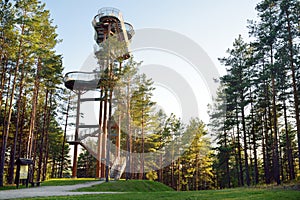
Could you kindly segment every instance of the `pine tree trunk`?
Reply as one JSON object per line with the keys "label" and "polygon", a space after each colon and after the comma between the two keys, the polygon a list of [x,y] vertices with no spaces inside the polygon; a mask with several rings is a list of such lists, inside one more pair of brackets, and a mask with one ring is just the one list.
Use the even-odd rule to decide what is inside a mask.
{"label": "pine tree trunk", "polygon": [[253,151],[254,155],[254,172],[255,180],[255,184],[258,184],[259,182],[259,177],[258,162],[257,151],[256,136],[254,130],[253,133],[253,143],[254,147],[253,145],[254,151],[253,149],[254,153]]}
{"label": "pine tree trunk", "polygon": [[[289,13],[288,9],[285,10],[288,25],[287,30],[288,34],[289,52],[289,56],[290,66],[292,74],[292,86],[293,90],[294,102],[295,115],[297,131],[298,145],[298,152],[300,152],[300,116],[299,112],[300,112],[299,108],[299,104],[298,91],[296,77],[296,72],[294,64],[293,42],[291,30],[291,25]],[[300,169],[300,153],[298,153],[298,163]]]}
{"label": "pine tree trunk", "polygon": [[[272,123],[271,122],[271,113],[269,105],[269,87],[265,80],[264,82],[264,93],[265,97],[264,101],[266,105],[264,109],[264,137],[265,143],[264,141],[265,147],[265,151],[264,168],[265,180],[266,184],[270,184],[271,183],[271,179],[270,168],[271,167],[270,160],[269,152],[270,150],[269,145],[270,142],[268,133],[270,129]],[[265,74],[265,65],[263,62],[263,74]],[[270,121],[270,125],[268,127],[268,121]]]}
{"label": "pine tree trunk", "polygon": [[226,149],[226,155],[225,160],[226,170],[227,182],[228,188],[231,188],[231,180],[230,173],[229,164],[229,160],[230,154],[227,149],[228,149],[227,144],[227,134],[225,130],[224,131],[224,145]]}
{"label": "pine tree trunk", "polygon": [[76,120],[75,137],[74,150],[73,159],[72,174],[72,178],[77,178],[77,169],[78,147],[78,139],[79,129],[80,113],[80,103],[81,93],[82,92],[78,91],[77,96],[77,105],[76,116]]}
{"label": "pine tree trunk", "polygon": [[46,124],[48,115],[48,99],[49,91],[50,90],[46,89],[46,93],[44,107],[43,115],[44,115],[43,119],[43,123],[42,132],[40,138],[39,154],[37,174],[37,179],[36,177],[37,182],[39,182],[41,181],[42,169],[42,165],[44,158],[43,160],[44,152],[44,148],[45,144],[44,144],[46,128]]}
{"label": "pine tree trunk", "polygon": [[49,132],[48,132],[50,124],[50,115],[48,119],[46,134],[45,145],[45,155],[44,159],[43,174],[42,181],[45,181],[46,179],[47,171],[47,167],[49,156]]}
{"label": "pine tree trunk", "polygon": [[284,119],[285,125],[285,131],[286,147],[286,151],[288,162],[288,171],[290,180],[294,180],[295,178],[295,173],[293,159],[291,144],[290,138],[289,136],[289,132],[287,116],[287,110],[285,100],[283,100]]}
{"label": "pine tree trunk", "polygon": [[37,65],[36,78],[35,78],[33,95],[32,102],[32,108],[31,112],[30,119],[29,133],[27,143],[27,158],[32,158],[33,148],[34,139],[33,141],[34,136],[35,126],[36,116],[36,112],[37,108],[39,91],[40,77],[41,64],[41,60],[39,58]]}
{"label": "pine tree trunk", "polygon": [[[16,84],[18,73],[20,60],[21,58],[21,54],[22,40],[20,40],[20,42],[18,52],[18,57],[16,63],[12,85],[11,92],[7,97],[10,97],[9,100],[8,112],[6,118],[6,124],[3,124],[4,129],[3,134],[2,145],[0,157],[1,158],[0,163],[0,187],[2,187],[4,183],[4,179],[3,181],[4,176],[5,156],[6,149],[9,131],[10,130],[10,126],[12,114],[13,109],[12,111],[14,97],[17,83]],[[23,34],[24,27],[23,25],[22,32]]]}
{"label": "pine tree trunk", "polygon": [[[105,160],[106,156],[107,146],[106,148],[107,138],[107,107],[108,103],[107,98],[108,93],[106,89],[105,88],[104,95],[105,96],[104,103],[103,120],[103,124],[102,126],[103,130],[102,145],[102,149],[101,156],[102,154],[102,159]],[[101,163],[101,169],[102,169],[101,173],[101,177],[104,178],[106,177],[105,173],[106,163],[102,162],[104,163]]]}
{"label": "pine tree trunk", "polygon": [[7,79],[6,81],[6,75],[8,71],[8,59],[9,58],[5,57],[1,59],[2,64],[1,62],[2,69],[1,72],[1,79],[0,94],[0,108],[2,108],[2,103],[3,93]]}
{"label": "pine tree trunk", "polygon": [[130,122],[131,124],[130,117],[131,114],[130,109],[130,79],[128,78],[126,85],[126,122],[126,129],[127,133],[126,140],[126,148],[127,152],[126,159],[126,180],[132,179],[131,178],[131,164],[132,144],[132,136]]}
{"label": "pine tree trunk", "polygon": [[236,141],[234,141],[234,148],[235,156],[234,154],[235,160],[235,168],[237,176],[238,182],[238,186],[241,187],[241,182],[240,178],[241,180],[239,169],[239,161],[238,154],[239,154],[236,144],[237,146]]}
{"label": "pine tree trunk", "polygon": [[[240,133],[239,122],[238,111],[236,107],[236,118],[237,132],[237,136],[238,148],[238,152],[239,168],[239,173],[241,186],[244,186],[243,168],[242,161],[241,153],[242,149],[241,151],[240,137]],[[237,102],[236,103],[237,105]]]}
{"label": "pine tree trunk", "polygon": [[12,184],[13,182],[14,173],[15,159],[16,155],[17,145],[19,134],[20,115],[21,109],[21,104],[23,96],[23,92],[24,82],[23,84],[24,78],[24,66],[22,65],[20,82],[19,89],[19,93],[17,103],[17,108],[16,115],[17,113],[16,122],[16,130],[14,136],[13,146],[11,152],[9,169],[8,178],[8,184]]}
{"label": "pine tree trunk", "polygon": [[[71,96],[69,96],[68,99],[66,112],[66,116],[64,128],[64,135],[63,139],[62,150],[61,154],[62,156],[61,160],[60,173],[60,178],[63,178],[64,162],[65,145],[66,141],[66,137],[68,122],[69,113],[71,100]],[[99,137],[101,137],[101,130],[99,133]],[[99,177],[101,176],[97,177],[97,178],[101,178]]]}
{"label": "pine tree trunk", "polygon": [[141,167],[140,172],[141,176],[140,174],[140,179],[145,179],[144,164],[144,156],[145,150],[144,135],[144,112],[142,109],[142,114],[141,131],[142,143],[141,147],[142,149],[141,153],[142,151],[141,156]]}
{"label": "pine tree trunk", "polygon": [[267,131],[267,142],[268,140],[267,147],[267,153],[269,165],[270,181],[273,181],[272,178],[274,179],[274,172],[275,171],[270,169],[272,168],[274,169],[274,156],[273,158],[274,154],[274,148],[273,131],[272,124],[273,126],[272,117],[272,109],[269,104],[268,111],[268,120],[269,124],[268,131],[270,131],[270,135]]}
{"label": "pine tree trunk", "polygon": [[180,160],[180,156],[178,159],[178,180],[177,191],[181,191],[182,188],[181,183],[181,173],[180,164],[181,166]]}
{"label": "pine tree trunk", "polygon": [[251,109],[251,123],[252,125],[251,132],[253,143],[254,162],[254,176],[255,184],[258,184],[259,182],[259,177],[258,166],[257,149],[256,137],[255,130],[254,126],[255,126],[254,122],[254,118],[253,103],[252,92],[250,87],[250,93]]}
{"label": "pine tree trunk", "polygon": [[[266,145],[267,147],[266,143],[267,141],[266,137],[267,131],[266,126],[263,125],[262,136],[262,149],[263,161],[263,165],[264,173],[265,183],[268,184],[270,183],[269,174],[269,167],[267,157],[267,150]],[[267,119],[265,117],[265,121],[262,123],[266,124],[267,123]]]}
{"label": "pine tree trunk", "polygon": [[[244,108],[242,105],[241,109],[242,119],[242,125],[244,136],[243,134],[244,146],[244,151],[245,167],[246,179],[246,183],[249,187],[250,185],[250,180],[249,169],[248,162],[247,141],[246,125],[245,120]],[[243,102],[243,97],[242,99],[242,104]]]}
{"label": "pine tree trunk", "polygon": [[[273,149],[273,160],[274,166],[273,164],[274,174],[274,178],[278,185],[281,183],[280,176],[279,154],[278,149],[278,136],[277,119],[277,115],[276,98],[276,94],[275,77],[274,78],[275,74],[273,72],[271,76],[272,92],[272,106],[273,124],[273,129],[274,127],[273,134],[274,132],[273,140],[274,144]],[[270,46],[271,52],[271,66],[274,66],[273,59],[273,47],[272,45]]]}
{"label": "pine tree trunk", "polygon": [[[21,157],[25,157],[26,149],[26,145],[23,144],[26,143],[24,140],[26,138],[24,133],[25,125],[25,113],[27,108],[26,105],[26,99],[24,100],[22,100],[22,105],[21,103],[22,110],[22,114],[20,118],[21,119],[20,122],[20,133],[19,142],[18,151],[18,155],[19,159]],[[23,96],[26,97],[26,89]]]}
{"label": "pine tree trunk", "polygon": [[[175,172],[174,161],[175,163],[174,158],[174,148],[172,144],[172,150],[171,154],[172,152],[171,159],[171,187],[174,188],[175,188],[175,180],[174,176]],[[178,169],[178,178],[179,176],[179,167]],[[179,182],[178,183],[179,185]]]}
{"label": "pine tree trunk", "polygon": [[280,168],[280,176],[283,183],[285,181],[284,170],[284,165],[283,161],[284,163],[282,156],[282,148],[283,147],[279,146],[279,163],[281,167]]}
{"label": "pine tree trunk", "polygon": [[106,182],[110,181],[109,180],[110,170],[110,143],[111,138],[112,116],[112,97],[113,93],[112,86],[110,86],[109,96],[108,105],[108,115],[107,132],[107,136],[106,147],[107,145],[106,154],[106,166],[105,170]]}

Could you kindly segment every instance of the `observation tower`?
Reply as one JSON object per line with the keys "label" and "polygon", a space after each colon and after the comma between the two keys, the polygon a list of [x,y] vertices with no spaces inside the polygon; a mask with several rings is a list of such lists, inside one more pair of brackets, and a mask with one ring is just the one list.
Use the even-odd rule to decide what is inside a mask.
{"label": "observation tower", "polygon": [[[97,160],[97,178],[105,178],[107,182],[110,174],[112,178],[118,179],[122,174],[126,163],[120,164],[120,138],[121,134],[119,120],[112,117],[113,113],[112,103],[114,87],[114,83],[121,75],[122,67],[122,63],[130,57],[129,48],[129,44],[134,34],[134,28],[128,23],[124,22],[122,14],[118,9],[112,8],[101,8],[92,21],[92,25],[95,31],[94,37],[96,44],[94,52],[99,65],[95,66],[95,70],[88,72],[78,71],[74,71],[66,73],[64,79],[65,87],[73,91],[77,96],[76,123],[75,134],[68,142],[74,146],[74,152],[72,173],[72,177],[77,177],[77,159],[78,145],[80,145],[89,151]],[[99,102],[99,119],[97,124],[82,124],[80,121],[80,108],[82,103],[91,101],[95,102]],[[116,151],[112,160],[110,150],[110,139],[115,136],[116,146]],[[101,94],[95,98],[83,98],[82,95],[90,91],[94,91]],[[94,142],[92,146],[85,143],[88,138],[92,139]],[[114,173],[110,173],[110,168]],[[117,66],[115,63],[119,63]],[[90,109],[94,109],[92,106]]]}

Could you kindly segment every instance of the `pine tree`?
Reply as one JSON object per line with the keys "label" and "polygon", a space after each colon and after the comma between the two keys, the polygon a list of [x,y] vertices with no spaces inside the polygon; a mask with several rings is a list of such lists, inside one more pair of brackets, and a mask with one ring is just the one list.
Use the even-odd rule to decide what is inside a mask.
{"label": "pine tree", "polygon": [[144,161],[145,147],[145,141],[147,130],[150,124],[153,107],[155,104],[151,99],[154,88],[152,87],[153,83],[152,79],[147,79],[145,75],[143,73],[142,75],[138,77],[137,87],[136,89],[133,93],[131,104],[131,106],[133,113],[132,117],[134,125],[137,127],[140,133],[140,139],[141,137],[140,146],[140,151],[141,155],[140,162],[140,179],[145,179],[145,165]]}
{"label": "pine tree", "polygon": [[79,154],[78,161],[78,168],[79,174],[78,172],[78,177],[95,177],[96,167],[96,160],[88,151],[84,149],[82,153]]}
{"label": "pine tree", "polygon": [[[221,61],[225,66],[229,66],[228,73],[228,78],[223,79],[225,82],[226,80],[234,82],[227,84],[231,84],[232,88],[230,88],[235,96],[236,103],[236,111],[239,115],[238,114],[236,119],[238,122],[240,114],[241,118],[241,123],[243,134],[244,163],[245,167],[246,175],[246,183],[249,187],[250,183],[250,179],[248,159],[248,142],[247,144],[248,131],[246,127],[246,120],[245,109],[249,102],[248,96],[249,90],[249,75],[247,74],[248,62],[247,63],[248,57],[248,50],[249,46],[243,40],[240,35],[233,44],[233,49],[227,51],[230,57],[221,59]],[[236,125],[239,127],[239,124]]]}
{"label": "pine tree", "polygon": [[[296,64],[296,59],[297,59],[296,55],[299,54],[299,42],[296,41],[300,38],[299,32],[300,5],[299,1],[294,0],[290,1],[286,0],[282,0],[280,3],[280,7],[281,11],[279,16],[281,21],[279,23],[281,24],[280,29],[280,34],[279,38],[282,38],[284,43],[286,44],[285,48],[288,56],[286,59],[286,64],[289,68],[291,73],[292,81],[292,88],[293,94],[294,108],[296,123],[298,142],[298,151],[300,151],[300,116],[299,111],[300,113],[299,106],[299,91],[297,87],[298,84],[296,72],[297,71]],[[298,154],[298,164],[300,167],[300,154]]]}
{"label": "pine tree", "polygon": [[[1,115],[5,116],[3,119],[3,137],[1,149],[0,174],[0,185],[3,186],[4,168],[6,158],[6,151],[10,149],[10,157],[8,165],[8,183],[13,183],[14,167],[15,157],[31,157],[31,153],[34,158],[38,157],[39,174],[43,173],[42,166],[46,166],[46,162],[45,155],[48,153],[43,154],[44,149],[38,149],[38,147],[47,146],[47,128],[52,118],[56,114],[51,109],[57,109],[50,106],[55,104],[53,96],[57,87],[61,82],[61,74],[62,70],[61,57],[56,55],[54,48],[58,41],[55,31],[56,27],[52,25],[49,11],[45,10],[45,5],[35,0],[25,0],[9,1],[1,2],[1,6],[5,12],[1,13],[1,47],[1,70],[3,74],[1,77],[1,86],[2,88],[0,96],[1,100]],[[42,134],[35,134],[36,130],[40,129]],[[28,121],[30,121],[30,126],[27,128]],[[2,102],[6,103],[2,108]],[[38,128],[38,124],[44,128]],[[32,140],[32,136],[35,136],[35,140]],[[27,154],[23,149],[27,148]],[[22,144],[28,143],[27,147]],[[38,116],[44,116],[37,119]],[[8,136],[13,139],[8,139]],[[29,127],[29,134],[27,131]]]}

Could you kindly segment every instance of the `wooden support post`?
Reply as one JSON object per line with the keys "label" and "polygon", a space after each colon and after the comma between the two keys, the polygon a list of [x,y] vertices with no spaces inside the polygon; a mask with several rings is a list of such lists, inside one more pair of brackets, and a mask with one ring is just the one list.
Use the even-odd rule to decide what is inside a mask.
{"label": "wooden support post", "polygon": [[73,161],[72,174],[72,178],[77,178],[77,165],[78,149],[78,137],[79,127],[80,111],[80,102],[81,94],[79,90],[78,95],[77,105],[76,122],[75,137],[74,150]]}

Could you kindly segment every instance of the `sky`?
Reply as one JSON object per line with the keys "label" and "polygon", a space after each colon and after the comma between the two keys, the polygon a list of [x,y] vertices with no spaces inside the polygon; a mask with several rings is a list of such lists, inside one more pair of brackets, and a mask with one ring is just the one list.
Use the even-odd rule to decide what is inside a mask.
{"label": "sky", "polygon": [[[244,38],[248,38],[247,19],[256,19],[255,5],[260,1],[256,0],[154,0],[88,0],[84,1],[74,0],[63,0],[59,1],[49,0],[42,0],[50,11],[53,24],[58,26],[57,31],[59,38],[63,40],[56,48],[57,52],[63,55],[64,73],[79,70],[93,52],[94,40],[94,31],[91,22],[99,9],[103,7],[113,7],[118,9],[122,12],[124,20],[132,24],[135,30],[141,30],[147,28],[160,29],[172,31],[182,35],[201,47],[206,54],[206,59],[210,59],[220,74],[224,74],[225,70],[224,66],[220,65],[218,58],[226,56],[226,50],[231,47],[234,40],[240,33]],[[138,58],[144,61],[146,66],[150,66],[154,63],[157,65],[178,65],[175,69],[177,73],[182,74],[183,79],[189,84],[197,102],[200,118],[207,122],[208,120],[207,109],[207,104],[211,102],[211,96],[203,74],[196,78],[195,71],[191,70],[186,70],[183,66],[191,64],[167,52],[146,50],[143,52],[136,52]],[[183,107],[179,104],[181,96],[164,85],[164,86],[157,84],[158,88],[154,95],[154,99],[165,109],[167,113],[173,112],[181,117]]]}

